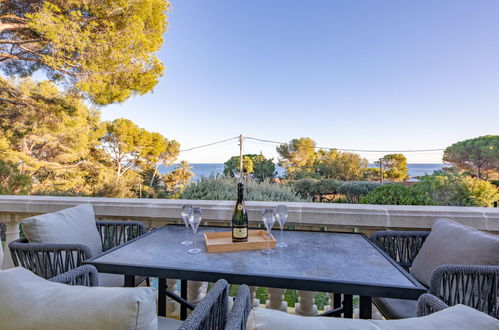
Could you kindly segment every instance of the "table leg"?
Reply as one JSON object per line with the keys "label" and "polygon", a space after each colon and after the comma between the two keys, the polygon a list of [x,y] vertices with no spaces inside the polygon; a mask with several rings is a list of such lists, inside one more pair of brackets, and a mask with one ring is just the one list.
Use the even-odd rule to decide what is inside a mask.
{"label": "table leg", "polygon": [[166,316],[166,296],[165,292],[167,288],[166,282],[166,278],[158,278],[158,316]]}
{"label": "table leg", "polygon": [[333,305],[333,309],[337,309],[337,308],[341,307],[341,294],[339,293],[334,293],[333,297],[334,297]]}
{"label": "table leg", "polygon": [[359,318],[362,319],[371,319],[372,317],[372,304],[371,297],[367,296],[360,296],[359,311]]}
{"label": "table leg", "polygon": [[344,318],[353,318],[353,299],[352,295],[343,294],[343,314]]}
{"label": "table leg", "polygon": [[[181,298],[187,300],[187,280],[181,280]],[[185,320],[187,317],[187,307],[183,304],[181,304],[180,317],[181,320]]]}
{"label": "table leg", "polygon": [[135,276],[131,275],[125,275],[124,278],[124,286],[127,287],[135,287]]}

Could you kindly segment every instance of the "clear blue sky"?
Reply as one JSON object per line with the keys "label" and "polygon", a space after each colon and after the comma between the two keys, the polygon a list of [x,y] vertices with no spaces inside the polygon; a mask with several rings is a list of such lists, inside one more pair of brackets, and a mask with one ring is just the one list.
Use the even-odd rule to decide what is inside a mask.
{"label": "clear blue sky", "polygon": [[[309,1],[257,0],[251,1],[219,0],[171,0],[170,28],[165,35],[165,43],[158,56],[166,64],[166,72],[153,92],[103,109],[103,119],[107,120],[122,117],[131,119],[140,126],[180,142],[183,149],[239,135],[282,141],[303,136],[312,137],[319,145],[342,148],[395,150],[444,148],[457,141],[487,134],[498,134],[499,120],[499,0],[420,0],[416,1],[384,0],[313,0]],[[236,142],[202,150],[182,153],[180,158],[193,162],[221,162],[238,153]],[[409,162],[441,162],[441,152],[407,155]],[[276,156],[274,146],[247,142],[245,152],[262,152],[267,156]],[[371,161],[381,154],[361,154]]]}

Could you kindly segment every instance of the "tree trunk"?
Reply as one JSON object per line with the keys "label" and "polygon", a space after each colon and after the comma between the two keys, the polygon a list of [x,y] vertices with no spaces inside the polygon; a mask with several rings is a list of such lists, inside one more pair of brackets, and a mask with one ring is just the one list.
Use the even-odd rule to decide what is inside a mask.
{"label": "tree trunk", "polygon": [[155,177],[158,171],[159,163],[157,163],[154,171],[153,174],[152,178],[151,178],[149,187],[148,192],[146,198],[149,198],[150,194],[150,191],[152,187],[154,180]]}

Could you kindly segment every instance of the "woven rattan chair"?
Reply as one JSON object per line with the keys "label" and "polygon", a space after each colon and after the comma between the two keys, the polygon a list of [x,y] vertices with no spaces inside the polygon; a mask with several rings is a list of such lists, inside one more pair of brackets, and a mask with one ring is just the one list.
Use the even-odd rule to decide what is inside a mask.
{"label": "woven rattan chair", "polygon": [[[55,244],[29,243],[27,239],[23,238],[12,242],[9,245],[14,265],[26,268],[41,277],[48,279],[76,268],[83,264],[84,260],[92,256],[89,246],[78,244]],[[96,225],[101,239],[103,251],[125,243],[128,241],[146,233],[146,229],[143,223],[139,222],[117,221],[96,221]]]}
{"label": "woven rattan chair", "polygon": [[247,319],[252,307],[250,297],[250,291],[248,285],[241,285],[238,290],[232,309],[228,317],[227,324],[225,330],[245,330],[246,328]]}
{"label": "woven rattan chair", "polygon": [[64,284],[73,285],[78,285],[91,287],[98,286],[98,274],[97,270],[94,266],[90,265],[84,265],[73,269],[49,279],[50,281]]}
{"label": "woven rattan chair", "polygon": [[[190,314],[182,324],[178,330],[195,330],[199,329],[222,330],[224,329],[227,321],[229,284],[225,280],[221,279],[216,282],[208,292],[201,302],[197,304]],[[160,318],[159,322],[160,328],[162,323]]]}
{"label": "woven rattan chair", "polygon": [[[387,319],[416,316],[417,314],[424,315],[457,304],[465,304],[499,319],[498,311],[499,307],[499,266],[459,265],[443,265],[438,267],[433,271],[429,293],[424,295],[419,303],[415,301],[385,298],[373,298],[374,303]],[[405,270],[409,269],[430,232],[412,231],[380,231],[373,234],[370,238]]]}

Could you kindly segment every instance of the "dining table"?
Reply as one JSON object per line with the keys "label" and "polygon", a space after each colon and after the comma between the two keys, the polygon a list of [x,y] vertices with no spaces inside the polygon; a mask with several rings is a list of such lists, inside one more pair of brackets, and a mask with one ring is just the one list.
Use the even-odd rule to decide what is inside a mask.
{"label": "dining table", "polygon": [[[191,231],[191,239],[196,239],[201,253],[191,255],[188,251],[190,246],[181,244],[185,239],[186,227],[177,225],[169,225],[153,230],[122,245],[109,250],[85,262],[96,267],[99,272],[124,275],[124,286],[134,286],[136,276],[154,277],[158,279],[158,314],[162,316],[166,315],[166,300],[168,296],[181,304],[181,318],[185,319],[188,307],[194,308],[187,300],[187,281],[197,281],[214,282],[223,278],[231,284],[244,284],[252,286],[333,293],[332,309],[321,315],[334,316],[353,317],[353,297],[358,296],[359,318],[368,319],[372,317],[372,297],[382,297],[415,300],[428,290],[422,285],[362,233],[288,230],[283,233],[288,247],[278,248],[274,254],[262,254],[260,250],[254,250],[214,253],[207,253],[203,233],[208,232],[230,231],[230,227],[200,226],[195,237]],[[181,281],[180,297],[173,294],[166,286],[166,279],[176,279]]]}

